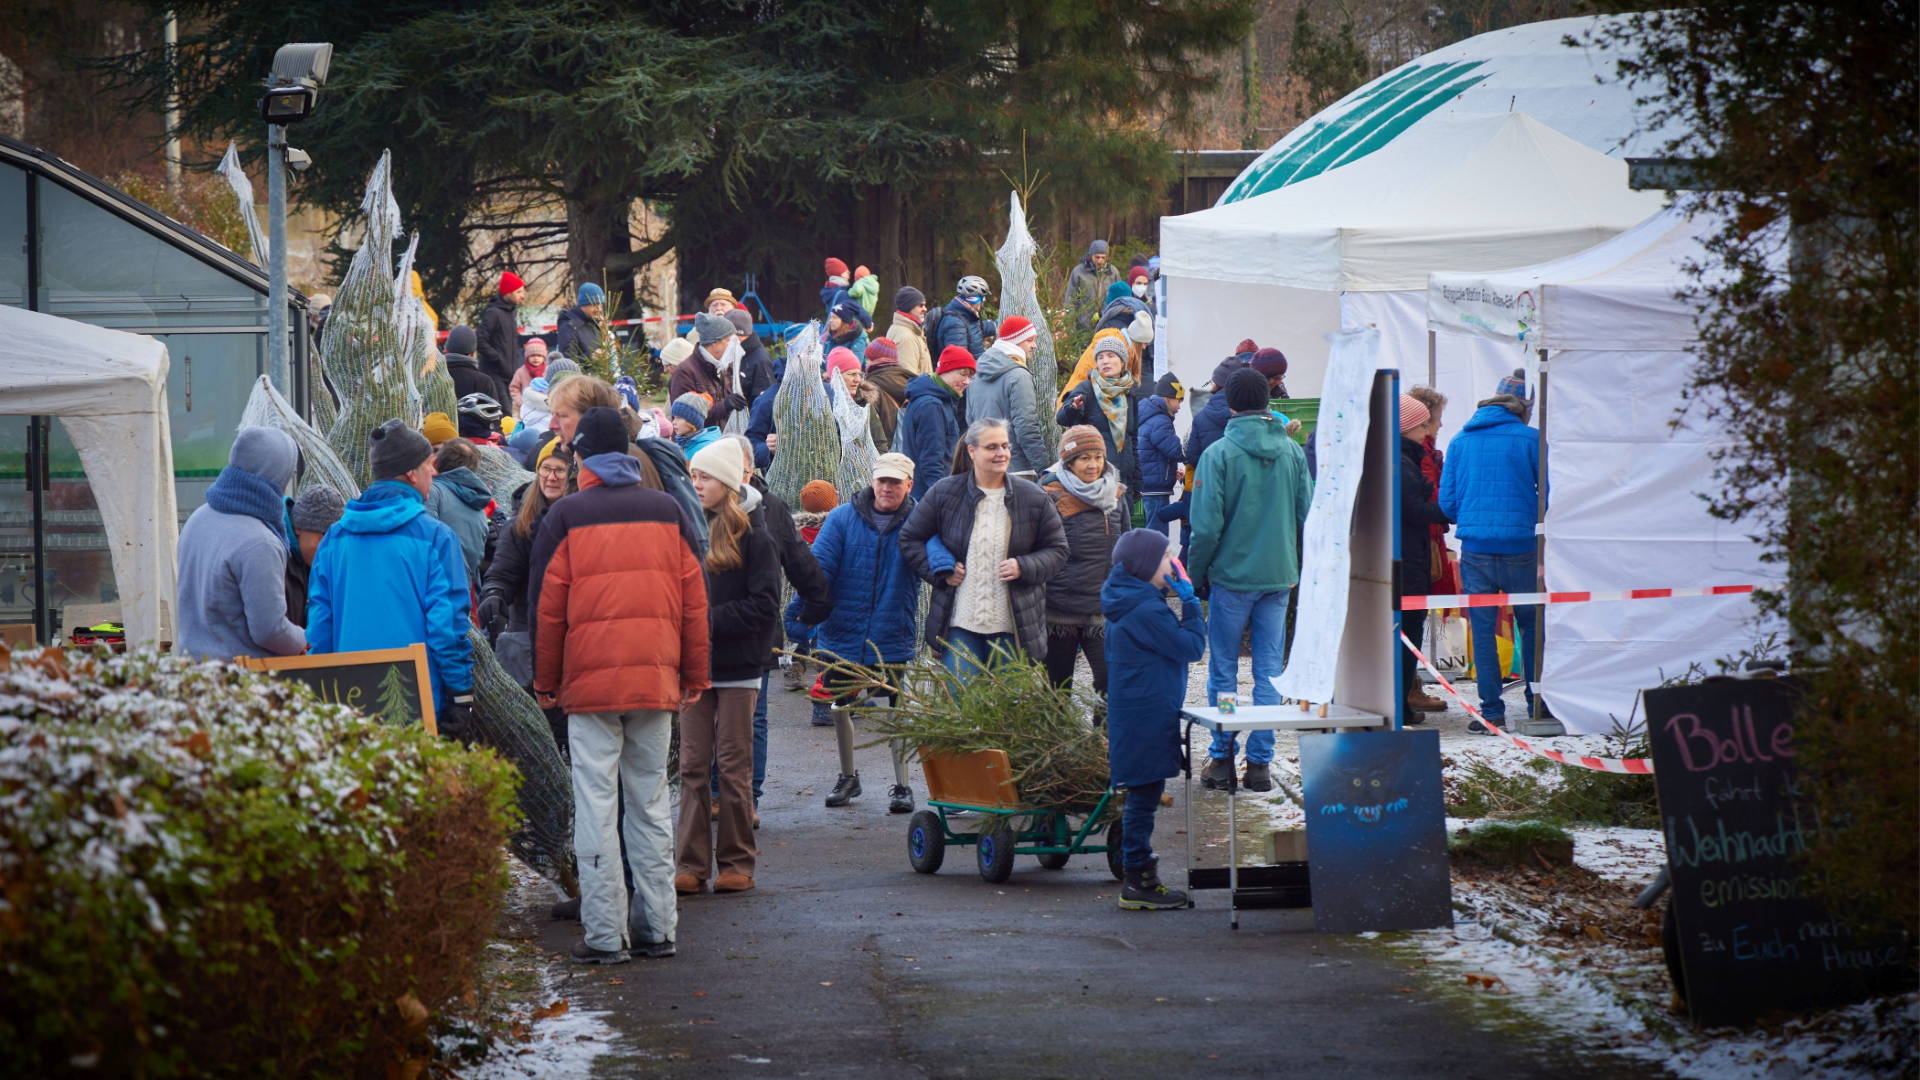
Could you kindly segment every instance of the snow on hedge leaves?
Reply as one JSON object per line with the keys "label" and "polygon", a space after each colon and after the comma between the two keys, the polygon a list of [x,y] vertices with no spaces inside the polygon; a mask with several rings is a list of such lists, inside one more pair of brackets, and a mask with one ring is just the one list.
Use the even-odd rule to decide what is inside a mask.
{"label": "snow on hedge leaves", "polygon": [[[14,653],[0,680],[0,881],[22,877],[26,861],[127,889],[137,914],[156,935],[182,935],[193,911],[164,912],[152,894],[181,895],[172,885],[206,885],[202,860],[211,799],[254,790],[277,791],[299,815],[293,827],[339,857],[345,848],[373,856],[394,850],[401,809],[426,796],[430,755],[413,736],[366,721],[349,708],[319,702],[305,687],[216,662],[194,663],[145,651],[114,657],[37,650]],[[0,914],[9,910],[0,893]]]}

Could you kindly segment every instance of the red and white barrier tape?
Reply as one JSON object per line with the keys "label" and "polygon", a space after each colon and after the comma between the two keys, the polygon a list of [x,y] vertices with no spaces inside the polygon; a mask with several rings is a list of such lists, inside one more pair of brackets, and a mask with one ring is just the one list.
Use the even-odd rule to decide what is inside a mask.
{"label": "red and white barrier tape", "polygon": [[1401,610],[1416,610],[1535,605],[1748,594],[1753,592],[1757,586],[1751,584],[1688,588],[1640,589],[1605,591],[1566,591],[1522,593],[1468,594],[1408,596],[1402,598]]}
{"label": "red and white barrier tape", "polygon": [[1594,757],[1569,754],[1537,746],[1508,732],[1494,722],[1490,721],[1449,682],[1432,665],[1403,632],[1400,636],[1403,644],[1438,682],[1440,686],[1468,712],[1497,735],[1523,750],[1562,764],[1611,773],[1650,775],[1655,771],[1651,759],[1621,759]]}

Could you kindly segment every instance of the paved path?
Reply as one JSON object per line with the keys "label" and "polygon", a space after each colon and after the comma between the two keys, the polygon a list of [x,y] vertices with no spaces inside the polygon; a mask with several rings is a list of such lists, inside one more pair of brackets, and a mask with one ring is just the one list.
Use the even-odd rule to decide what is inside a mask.
{"label": "paved path", "polygon": [[[851,808],[829,811],[820,803],[836,772],[831,730],[810,727],[803,698],[775,688],[770,769],[756,892],[683,900],[677,958],[605,968],[571,968],[564,991],[576,1008],[603,1009],[627,1039],[620,1051],[599,1060],[598,1075],[717,1077],[1328,1077],[1400,1078],[1642,1075],[1622,1068],[1581,1066],[1545,1048],[1469,1026],[1463,1011],[1371,942],[1313,934],[1307,910],[1243,913],[1241,931],[1229,931],[1221,895],[1203,893],[1197,910],[1123,914],[1115,908],[1116,885],[1100,857],[1077,858],[1063,871],[1046,871],[1024,855],[1004,886],[981,882],[968,849],[950,849],[946,867],[934,877],[913,874],[905,856],[905,817],[887,814],[884,793],[891,774],[882,747],[860,751],[866,794]],[[1180,806],[1161,814],[1156,847],[1178,877],[1184,815]],[[578,923],[523,921],[555,955],[578,941]],[[1198,809],[1219,827],[1210,792]]]}

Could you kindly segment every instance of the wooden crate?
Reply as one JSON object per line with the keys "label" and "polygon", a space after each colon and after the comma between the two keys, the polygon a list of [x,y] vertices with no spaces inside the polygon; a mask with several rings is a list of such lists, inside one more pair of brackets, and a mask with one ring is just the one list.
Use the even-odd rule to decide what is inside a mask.
{"label": "wooden crate", "polygon": [[1011,767],[1006,752],[999,750],[985,750],[959,755],[929,754],[922,749],[921,756],[930,798],[934,801],[956,803],[989,809],[1012,809],[1021,805],[1017,790],[1011,779]]}

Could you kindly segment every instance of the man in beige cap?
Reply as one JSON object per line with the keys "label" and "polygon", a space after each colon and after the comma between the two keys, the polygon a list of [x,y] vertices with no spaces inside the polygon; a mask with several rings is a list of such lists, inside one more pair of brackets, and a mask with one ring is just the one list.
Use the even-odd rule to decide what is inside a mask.
{"label": "man in beige cap", "polygon": [[[812,655],[830,664],[835,658],[867,667],[903,665],[913,658],[920,583],[900,552],[900,530],[915,505],[910,493],[915,463],[904,454],[888,453],[875,459],[871,484],[829,513],[813,543],[812,553],[831,588],[832,612],[815,633]],[[853,763],[853,726],[846,710],[866,689],[851,679],[830,671],[824,679],[832,701],[815,700],[816,722],[829,713],[839,744],[840,775],[825,805],[839,808],[861,794],[859,777]],[[894,813],[910,813],[915,809],[904,746],[897,742],[892,746],[895,783],[889,793],[889,810]]]}

